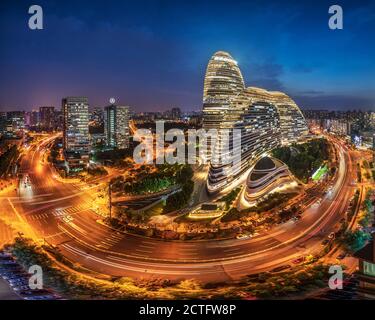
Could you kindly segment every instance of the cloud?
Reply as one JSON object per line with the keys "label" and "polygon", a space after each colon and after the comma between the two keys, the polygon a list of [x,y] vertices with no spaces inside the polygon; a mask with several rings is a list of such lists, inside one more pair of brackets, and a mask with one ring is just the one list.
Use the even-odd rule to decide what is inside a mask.
{"label": "cloud", "polygon": [[371,99],[364,97],[359,96],[339,95],[321,95],[317,94],[315,95],[294,95],[293,97],[296,102],[301,108],[306,109],[329,109],[334,110],[341,109],[339,110],[360,109],[368,109],[373,107],[374,103]]}
{"label": "cloud", "polygon": [[311,96],[320,95],[324,95],[325,93],[324,91],[314,90],[308,90],[306,91],[302,91],[298,93],[301,95],[306,95]]}
{"label": "cloud", "polygon": [[284,69],[282,65],[270,62],[270,63],[265,62],[267,63],[257,64],[253,64],[250,66],[250,70],[251,74],[253,77],[262,78],[275,78],[279,77],[284,73]]}
{"label": "cloud", "polygon": [[285,88],[282,82],[279,78],[284,74],[284,69],[282,65],[276,63],[270,62],[267,62],[259,64],[252,64],[248,66],[249,72],[250,77],[245,77],[245,82],[250,86],[254,86],[263,88],[269,90],[284,90]]}
{"label": "cloud", "polygon": [[314,67],[303,64],[296,64],[290,68],[292,72],[297,73],[310,73],[314,71]]}
{"label": "cloud", "polygon": [[276,79],[266,78],[262,78],[258,79],[255,79],[251,81],[248,85],[250,86],[259,87],[267,90],[274,91],[283,91],[286,89],[285,88],[282,82],[279,80],[275,78]]}

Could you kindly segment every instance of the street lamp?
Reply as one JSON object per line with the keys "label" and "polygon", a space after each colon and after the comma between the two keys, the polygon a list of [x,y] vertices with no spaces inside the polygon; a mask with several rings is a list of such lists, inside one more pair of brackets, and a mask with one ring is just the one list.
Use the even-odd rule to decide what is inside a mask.
{"label": "street lamp", "polygon": [[111,220],[112,217],[112,207],[111,200],[112,188],[112,184],[110,180],[109,183],[108,191],[109,203],[109,216]]}

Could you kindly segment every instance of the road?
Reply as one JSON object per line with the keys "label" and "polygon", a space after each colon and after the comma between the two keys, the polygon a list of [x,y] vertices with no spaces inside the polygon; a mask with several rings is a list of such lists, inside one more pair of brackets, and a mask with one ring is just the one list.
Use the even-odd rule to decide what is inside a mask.
{"label": "road", "polygon": [[0,197],[0,204],[8,210],[10,219],[17,220],[24,228],[27,235],[55,246],[69,259],[93,271],[114,276],[127,276],[149,278],[165,278],[177,280],[189,278],[195,278],[202,281],[224,281],[230,279],[235,279],[248,274],[262,272],[284,264],[290,264],[293,259],[320,251],[322,242],[332,230],[338,229],[340,221],[345,215],[349,201],[356,187],[352,184],[356,174],[352,152],[340,144],[336,143],[340,156],[340,165],[338,169],[338,178],[332,193],[326,196],[319,206],[313,205],[306,210],[298,222],[288,222],[250,239],[242,240],[237,239],[188,242],[178,241],[166,241],[117,232],[98,222],[99,217],[90,209],[97,185],[83,190],[79,184],[65,183],[54,179],[54,174],[49,165],[40,162],[50,140],[46,139],[29,149],[24,156],[21,165],[22,172],[27,172],[30,178],[30,187],[21,183],[18,196]]}

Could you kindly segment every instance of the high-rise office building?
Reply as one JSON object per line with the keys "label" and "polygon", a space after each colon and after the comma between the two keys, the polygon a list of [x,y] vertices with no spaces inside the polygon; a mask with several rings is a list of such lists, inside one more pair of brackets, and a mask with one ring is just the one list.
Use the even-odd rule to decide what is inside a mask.
{"label": "high-rise office building", "polygon": [[105,128],[105,133],[108,146],[110,146],[119,149],[125,149],[129,147],[129,106],[123,106],[111,105],[106,107],[105,108],[106,119]]}
{"label": "high-rise office building", "polygon": [[20,130],[25,128],[25,112],[23,111],[9,111],[11,112],[7,112],[7,116],[8,128],[12,128],[12,131],[15,131]]}
{"label": "high-rise office building", "polygon": [[30,127],[35,127],[39,126],[40,119],[39,115],[39,111],[37,110],[32,110],[30,116]]}
{"label": "high-rise office building", "polygon": [[41,129],[46,131],[50,131],[54,130],[55,126],[55,108],[52,106],[41,106],[43,107],[39,107],[40,123],[40,127]]}
{"label": "high-rise office building", "polygon": [[70,170],[80,170],[88,162],[90,149],[89,126],[88,127],[89,119],[89,112],[88,99],[85,97],[67,97],[62,100],[63,124],[63,146],[66,159]]}
{"label": "high-rise office building", "polygon": [[55,122],[56,130],[63,130],[63,126],[64,120],[63,110],[58,110],[60,111],[55,110]]}
{"label": "high-rise office building", "polygon": [[4,134],[6,133],[7,121],[7,116],[6,112],[0,112],[0,134]]}
{"label": "high-rise office building", "polygon": [[171,109],[171,118],[174,120],[179,120],[181,117],[181,109],[177,107],[175,107]]}
{"label": "high-rise office building", "polygon": [[103,126],[104,124],[104,113],[103,108],[101,108],[95,107],[94,109],[93,107],[90,113],[90,124],[93,126]]}

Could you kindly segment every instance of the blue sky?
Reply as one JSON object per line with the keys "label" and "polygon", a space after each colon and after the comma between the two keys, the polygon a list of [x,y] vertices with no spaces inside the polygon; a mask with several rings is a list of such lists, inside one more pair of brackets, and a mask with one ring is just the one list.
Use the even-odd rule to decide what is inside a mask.
{"label": "blue sky", "polygon": [[[85,1],[60,1],[52,0],[22,1],[1,0],[0,8],[0,109],[29,109],[42,105],[60,106],[62,97],[70,95],[86,95],[93,106],[105,106],[110,96],[116,97],[119,103],[133,106],[136,111],[164,110],[176,105],[186,110],[198,110],[202,104],[203,79],[207,63],[211,55],[218,50],[228,51],[238,61],[247,85],[285,91],[303,108],[351,109],[356,108],[375,108],[375,44],[374,40],[375,22],[375,1],[234,1],[138,1]],[[41,5],[44,11],[44,30],[32,31],[27,27],[28,9],[31,4]],[[328,7],[333,4],[340,4],[344,11],[344,29],[333,31],[328,28]]]}

